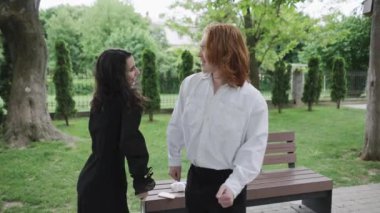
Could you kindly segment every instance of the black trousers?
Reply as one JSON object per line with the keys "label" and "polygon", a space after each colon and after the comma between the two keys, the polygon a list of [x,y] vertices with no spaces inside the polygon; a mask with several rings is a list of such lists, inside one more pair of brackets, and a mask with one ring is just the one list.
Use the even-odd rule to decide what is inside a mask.
{"label": "black trousers", "polygon": [[227,208],[223,208],[218,202],[216,195],[218,191],[220,186],[222,185],[232,172],[232,170],[216,170],[198,167],[191,165],[188,173],[187,180],[187,184],[185,192],[186,208],[189,213],[246,213],[246,186],[238,196],[234,199],[233,206]]}

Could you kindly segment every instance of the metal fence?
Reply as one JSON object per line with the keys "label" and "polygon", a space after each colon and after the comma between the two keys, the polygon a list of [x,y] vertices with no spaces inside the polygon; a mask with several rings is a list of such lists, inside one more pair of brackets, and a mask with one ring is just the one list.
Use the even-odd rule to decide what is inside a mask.
{"label": "metal fence", "polygon": [[[90,107],[90,102],[92,98],[92,94],[94,86],[94,81],[92,76],[88,75],[78,75],[74,77],[73,83],[74,95],[74,99],[76,104],[76,108],[78,112],[82,112],[89,111]],[[352,98],[365,97],[365,88],[367,73],[365,72],[348,72],[347,77],[348,87],[347,98]],[[48,98],[48,106],[49,112],[54,112],[56,104],[55,97],[55,91],[54,84],[51,78],[48,78],[47,82]],[[178,96],[178,94],[160,94],[161,102],[161,109],[172,109],[174,106]],[[262,94],[267,100],[271,100],[271,89],[272,87],[271,82],[268,78],[262,77],[261,82]],[[320,100],[330,100],[330,87],[331,83],[329,78],[324,75],[322,89]],[[289,99],[292,98],[290,94]]]}

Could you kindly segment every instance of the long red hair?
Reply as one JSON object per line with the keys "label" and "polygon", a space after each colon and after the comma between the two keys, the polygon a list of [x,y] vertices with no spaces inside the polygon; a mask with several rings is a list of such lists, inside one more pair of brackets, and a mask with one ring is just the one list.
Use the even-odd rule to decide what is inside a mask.
{"label": "long red hair", "polygon": [[248,78],[249,68],[249,58],[248,49],[246,45],[245,40],[242,35],[240,31],[237,27],[230,24],[217,23],[209,25],[205,30],[206,46],[205,44],[206,52],[206,57],[209,63],[214,65],[219,68],[221,72],[221,76],[225,79],[230,86],[242,86]]}

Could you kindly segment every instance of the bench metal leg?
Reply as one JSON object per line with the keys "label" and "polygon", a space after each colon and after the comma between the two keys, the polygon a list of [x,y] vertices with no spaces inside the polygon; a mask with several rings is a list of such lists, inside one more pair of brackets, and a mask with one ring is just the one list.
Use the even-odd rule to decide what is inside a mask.
{"label": "bench metal leg", "polygon": [[331,213],[332,205],[332,190],[331,190],[327,192],[326,193],[327,196],[317,198],[313,198],[307,199],[302,200],[302,204],[313,210],[314,212],[319,213]]}

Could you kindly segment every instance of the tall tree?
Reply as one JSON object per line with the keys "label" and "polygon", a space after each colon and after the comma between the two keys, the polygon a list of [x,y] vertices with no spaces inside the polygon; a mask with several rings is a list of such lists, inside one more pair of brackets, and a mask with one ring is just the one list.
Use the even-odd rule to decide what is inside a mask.
{"label": "tall tree", "polygon": [[13,65],[12,76],[12,80],[5,124],[5,139],[10,145],[19,147],[27,145],[32,141],[45,140],[62,139],[67,138],[53,126],[47,108],[46,99],[45,76],[47,61],[47,52],[46,45],[39,17],[39,0],[15,0],[11,1],[2,1],[0,4],[0,29],[3,35],[8,42],[11,58]]}
{"label": "tall tree", "polygon": [[184,50],[181,56],[182,63],[181,64],[179,72],[180,82],[188,76],[192,74],[194,72],[192,71],[194,62],[193,55],[188,50]]}
{"label": "tall tree", "polygon": [[380,113],[379,109],[380,103],[380,40],[380,0],[373,0],[372,28],[371,30],[370,53],[369,67],[368,74],[368,92],[367,113],[366,118],[365,141],[364,146],[360,157],[364,160],[380,161]]}
{"label": "tall tree", "polygon": [[278,108],[278,112],[281,113],[282,111],[283,106],[288,103],[289,99],[289,95],[288,92],[290,88],[290,80],[291,66],[285,67],[285,63],[282,60],[275,63],[275,70],[272,77],[273,81],[272,98],[272,103]]}
{"label": "tall tree", "polygon": [[345,62],[343,58],[339,57],[338,57],[334,59],[332,71],[332,76],[331,95],[331,100],[337,103],[337,110],[338,108],[339,110],[341,101],[343,100],[346,94],[347,90],[347,82],[346,77]]}
{"label": "tall tree", "polygon": [[312,107],[313,103],[316,103],[318,99],[319,79],[320,72],[319,67],[319,58],[314,57],[309,60],[308,67],[308,71],[305,84],[304,86],[304,90],[303,94],[302,101],[308,105],[308,111],[312,111]]}
{"label": "tall tree", "polygon": [[154,53],[151,50],[147,49],[143,52],[143,70],[142,83],[143,95],[148,98],[145,108],[146,111],[149,115],[149,121],[153,121],[153,112],[160,109],[160,96],[158,88],[158,76],[156,70],[156,61],[155,63],[156,58]]}
{"label": "tall tree", "polygon": [[69,117],[73,115],[76,112],[75,107],[75,102],[73,99],[73,91],[72,66],[71,61],[70,54],[65,42],[59,39],[56,43],[56,68],[54,73],[53,80],[55,85],[56,97],[55,96],[56,102],[56,114],[63,117],[65,121],[67,126],[69,125]]}

